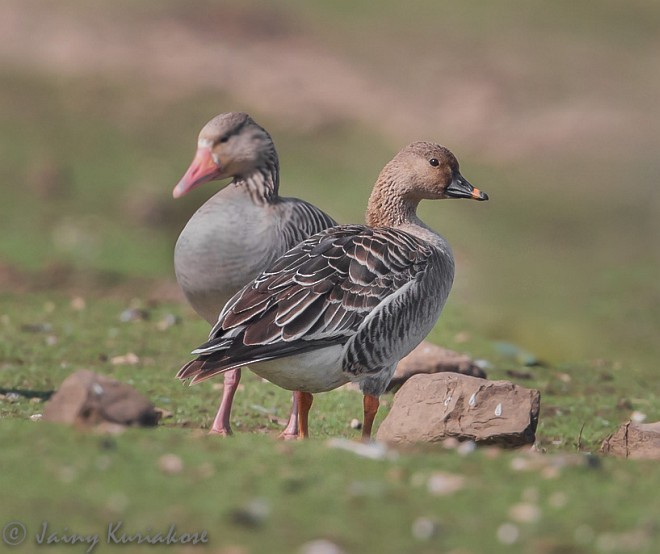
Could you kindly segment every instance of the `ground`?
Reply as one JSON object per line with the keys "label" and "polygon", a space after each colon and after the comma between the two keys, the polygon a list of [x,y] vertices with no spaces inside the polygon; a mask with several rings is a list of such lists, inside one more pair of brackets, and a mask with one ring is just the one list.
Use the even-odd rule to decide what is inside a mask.
{"label": "ground", "polygon": [[[600,457],[599,443],[634,414],[659,421],[660,405],[654,390],[658,354],[658,207],[657,50],[659,10],[650,4],[603,1],[598,8],[514,1],[490,7],[478,2],[423,2],[415,7],[383,1],[378,10],[344,2],[306,3],[290,0],[266,8],[256,1],[190,4],[176,0],[100,4],[7,0],[0,8],[2,196],[0,219],[0,476],[0,522],[7,545],[21,528],[4,526],[20,520],[29,534],[17,552],[33,551],[44,520],[59,538],[69,533],[105,536],[109,525],[122,520],[128,533],[208,531],[209,543],[196,549],[221,553],[295,552],[311,540],[324,538],[348,552],[658,552],[657,493],[660,477],[655,464]],[[310,442],[282,443],[275,438],[288,410],[288,394],[246,372],[234,411],[235,436],[228,440],[206,436],[221,392],[219,379],[188,389],[173,377],[209,330],[182,299],[172,275],[172,249],[179,229],[214,188],[211,184],[176,202],[170,192],[192,158],[198,129],[218,111],[246,109],[273,134],[282,162],[282,193],[310,200],[343,222],[361,221],[371,185],[383,164],[407,141],[432,138],[456,152],[464,175],[492,198],[488,203],[430,203],[421,207],[422,218],[447,237],[457,255],[457,279],[445,311],[430,339],[488,362],[489,378],[512,380],[542,392],[536,453],[434,446],[401,451],[370,449],[370,460],[329,440],[358,438],[349,421],[360,416],[361,396],[347,389],[317,396],[312,413]],[[84,367],[128,382],[170,414],[158,427],[108,437],[46,424],[38,419],[45,399],[70,372]],[[142,310],[146,317],[124,322],[128,309]],[[176,544],[159,550],[189,552],[194,548]],[[49,546],[52,552],[72,552],[74,545]],[[386,394],[379,424],[393,398]],[[528,367],[529,353],[543,364]],[[94,551],[111,551],[106,539]]]}

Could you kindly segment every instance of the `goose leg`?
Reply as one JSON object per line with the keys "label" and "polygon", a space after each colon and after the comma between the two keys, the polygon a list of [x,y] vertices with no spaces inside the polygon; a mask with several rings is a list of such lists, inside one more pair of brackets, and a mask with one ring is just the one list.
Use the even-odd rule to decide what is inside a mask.
{"label": "goose leg", "polygon": [[304,439],[309,437],[308,424],[308,414],[313,402],[313,395],[309,393],[297,391],[293,394],[297,396],[298,408],[298,420],[299,432],[298,439]]}
{"label": "goose leg", "polygon": [[223,393],[220,406],[209,434],[218,434],[224,436],[228,436],[232,434],[230,423],[230,415],[234,396],[239,384],[241,376],[241,368],[225,372],[224,377],[224,384]]}
{"label": "goose leg", "polygon": [[364,417],[362,435],[362,442],[369,442],[371,439],[371,434],[374,420],[379,407],[379,398],[365,393],[363,401]]}
{"label": "goose leg", "polygon": [[290,416],[286,427],[283,432],[277,437],[284,440],[292,440],[298,438],[299,425],[298,410],[298,397],[294,392],[292,395],[292,400]]}

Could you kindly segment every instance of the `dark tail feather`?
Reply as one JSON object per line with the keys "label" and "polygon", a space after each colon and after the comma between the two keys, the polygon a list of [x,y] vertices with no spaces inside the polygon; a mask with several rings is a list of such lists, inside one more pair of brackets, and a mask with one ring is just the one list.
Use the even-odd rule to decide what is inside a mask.
{"label": "dark tail feather", "polygon": [[200,357],[189,362],[181,368],[177,374],[177,379],[185,380],[192,377],[191,385],[204,381],[224,372],[240,367],[245,364],[228,364],[228,359],[224,357],[217,359],[212,359]]}

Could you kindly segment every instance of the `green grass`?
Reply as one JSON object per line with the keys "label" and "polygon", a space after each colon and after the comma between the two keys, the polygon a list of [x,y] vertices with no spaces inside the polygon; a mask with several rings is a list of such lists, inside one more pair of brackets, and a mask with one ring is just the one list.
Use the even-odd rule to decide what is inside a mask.
{"label": "green grass", "polygon": [[[275,419],[288,417],[289,394],[245,371],[232,416],[236,435],[229,440],[205,435],[215,413],[220,393],[214,382],[187,388],[173,378],[178,368],[188,357],[187,352],[204,339],[207,327],[182,304],[155,302],[148,293],[139,299],[118,295],[106,299],[96,291],[84,296],[85,304],[59,293],[0,296],[1,375],[3,392],[19,391],[0,400],[0,464],[5,469],[0,480],[6,502],[0,508],[1,521],[21,520],[34,535],[47,520],[52,530],[105,534],[108,524],[123,520],[126,532],[166,531],[173,522],[182,533],[207,530],[213,551],[238,545],[250,552],[293,552],[306,541],[326,537],[352,552],[511,551],[498,537],[501,525],[514,524],[520,552],[601,552],[622,541],[641,541],[635,552],[653,552],[660,544],[653,528],[660,475],[653,464],[586,456],[636,408],[653,420],[660,418],[660,402],[635,368],[614,368],[606,365],[525,368],[498,353],[496,344],[475,335],[458,345],[453,338],[466,330],[458,308],[450,303],[433,339],[493,362],[492,378],[507,378],[506,370],[527,371],[533,378],[519,383],[542,390],[542,408],[536,445],[545,455],[484,449],[465,455],[439,446],[392,452],[385,460],[369,460],[327,446],[327,437],[357,438],[359,432],[349,428],[350,419],[361,416],[361,395],[346,389],[316,396],[311,419],[312,440],[302,443],[282,443],[275,439],[281,427]],[[84,367],[126,381],[172,415],[154,429],[132,430],[118,436],[97,435],[28,419],[43,410],[42,394],[53,390],[70,372]],[[464,487],[448,497],[429,492],[428,480],[440,471],[465,477]],[[416,539],[411,528],[422,517],[438,526],[432,538]],[[162,455],[178,455],[185,469],[170,475],[160,468]],[[146,309],[148,319],[122,323],[119,316],[130,306]],[[137,365],[115,365],[112,359],[132,351],[139,357]],[[539,512],[530,523],[516,521],[516,510]],[[181,320],[162,330],[159,323],[172,314]],[[377,423],[385,416],[392,396],[386,395]],[[259,506],[268,508],[262,519]]]}

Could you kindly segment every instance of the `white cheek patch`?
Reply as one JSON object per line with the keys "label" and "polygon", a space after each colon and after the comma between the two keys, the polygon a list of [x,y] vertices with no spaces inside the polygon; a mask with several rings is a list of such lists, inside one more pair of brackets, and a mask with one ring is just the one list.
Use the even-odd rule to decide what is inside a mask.
{"label": "white cheek patch", "polygon": [[200,138],[198,141],[198,148],[211,148],[213,145],[213,141],[209,139],[204,139]]}

